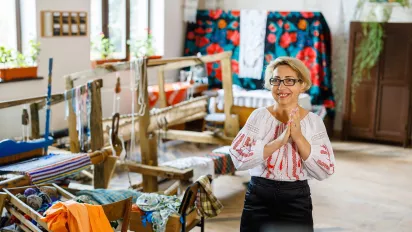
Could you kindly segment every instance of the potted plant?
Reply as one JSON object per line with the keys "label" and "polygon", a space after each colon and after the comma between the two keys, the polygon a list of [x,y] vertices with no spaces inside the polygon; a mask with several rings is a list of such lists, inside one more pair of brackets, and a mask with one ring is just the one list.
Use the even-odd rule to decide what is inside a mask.
{"label": "potted plant", "polygon": [[156,50],[154,44],[155,40],[150,30],[146,28],[147,32],[147,37],[134,40],[135,41],[129,40],[128,43],[130,48],[131,54],[131,56],[137,58],[142,57],[146,57],[150,59],[158,59],[162,58],[162,56],[156,55]]}
{"label": "potted plant", "polygon": [[104,33],[100,33],[97,39],[93,42],[92,43],[92,49],[98,53],[99,55],[99,59],[95,60],[92,61],[92,68],[94,68],[98,65],[100,65],[106,63],[110,63],[122,61],[124,59],[116,59],[112,58],[113,54],[115,50],[115,47],[110,38],[106,37]]}
{"label": "potted plant", "polygon": [[367,12],[365,20],[362,24],[363,30],[363,36],[355,51],[355,56],[352,79],[351,96],[352,110],[355,111],[355,99],[356,89],[363,80],[364,76],[370,79],[370,71],[377,63],[384,46],[384,37],[385,35],[383,27],[383,23],[388,22],[391,16],[393,7],[398,6],[409,7],[409,0],[359,0],[355,14],[355,18],[359,18],[359,13],[363,10],[365,6],[369,6],[369,12]]}
{"label": "potted plant", "polygon": [[29,53],[31,61],[31,66],[27,62],[27,58],[22,53],[8,49],[4,47],[0,47],[0,63],[2,63],[3,68],[0,68],[0,78],[4,81],[8,81],[18,79],[37,78],[37,62],[38,56],[40,52],[40,43],[30,39],[30,49]]}

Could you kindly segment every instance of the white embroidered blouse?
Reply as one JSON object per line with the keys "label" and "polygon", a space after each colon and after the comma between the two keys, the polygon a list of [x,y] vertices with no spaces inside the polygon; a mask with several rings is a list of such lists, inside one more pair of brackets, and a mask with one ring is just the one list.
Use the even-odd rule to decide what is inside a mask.
{"label": "white embroidered blouse", "polygon": [[321,180],[325,179],[334,173],[335,165],[335,160],[331,144],[327,134],[325,126],[321,118],[315,114],[310,112],[300,121],[302,133],[311,146],[311,151],[309,156],[304,162],[301,158],[298,152],[298,147],[290,137],[288,143],[281,147],[264,161],[263,154],[264,146],[271,141],[279,137],[286,129],[286,124],[277,120],[265,107],[255,109],[248,119],[245,126],[240,131],[233,141],[229,151],[234,164],[237,170],[249,170],[251,176],[255,176],[282,181],[291,181],[313,179]]}

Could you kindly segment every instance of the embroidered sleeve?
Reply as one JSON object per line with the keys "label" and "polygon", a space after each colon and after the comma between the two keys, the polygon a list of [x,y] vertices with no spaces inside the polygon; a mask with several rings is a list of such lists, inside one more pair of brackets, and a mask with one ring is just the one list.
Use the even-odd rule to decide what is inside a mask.
{"label": "embroidered sleeve", "polygon": [[309,139],[308,143],[309,142],[311,146],[311,152],[308,158],[304,162],[305,165],[309,173],[313,177],[318,180],[323,180],[327,178],[333,174],[335,170],[335,161],[334,154],[332,148],[331,143],[327,134],[326,129],[322,121],[319,121],[315,127],[317,129]]}
{"label": "embroidered sleeve", "polygon": [[257,114],[255,110],[248,119],[244,127],[242,128],[233,141],[229,150],[233,162],[237,170],[247,170],[255,167],[260,164],[264,162],[263,155],[263,150],[265,145],[262,139],[259,139],[259,129],[258,124],[259,122]]}

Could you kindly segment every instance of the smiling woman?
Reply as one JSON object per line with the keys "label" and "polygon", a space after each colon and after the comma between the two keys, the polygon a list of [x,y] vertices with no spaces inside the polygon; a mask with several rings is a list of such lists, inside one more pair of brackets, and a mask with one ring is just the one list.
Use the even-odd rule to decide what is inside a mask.
{"label": "smiling woman", "polygon": [[271,91],[274,99],[277,103],[271,106],[257,109],[251,114],[245,125],[233,141],[230,151],[233,162],[238,170],[249,170],[251,177],[246,195],[241,221],[241,231],[283,231],[313,231],[312,204],[310,190],[307,180],[313,178],[319,180],[325,179],[334,173],[335,164],[333,151],[323,121],[319,116],[304,109],[298,105],[298,99],[300,94],[308,90],[311,86],[310,73],[302,61],[289,57],[279,57],[267,66],[265,74],[265,87]]}

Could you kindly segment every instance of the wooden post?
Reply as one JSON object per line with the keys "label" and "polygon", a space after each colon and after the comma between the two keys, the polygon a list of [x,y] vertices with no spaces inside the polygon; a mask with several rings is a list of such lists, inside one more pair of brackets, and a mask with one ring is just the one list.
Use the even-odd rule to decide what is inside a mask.
{"label": "wooden post", "polygon": [[[102,149],[104,145],[103,131],[102,124],[102,116],[101,93],[100,87],[98,81],[93,81],[91,84],[91,111],[89,121],[90,119],[91,147],[91,151],[96,151]],[[101,188],[105,188],[105,177],[107,177],[104,172],[104,163],[94,165],[94,176],[93,181],[95,189]]]}
{"label": "wooden post", "polygon": [[232,115],[233,98],[232,83],[231,60],[231,53],[229,53],[221,60],[222,72],[222,77],[223,81],[222,83],[224,91],[224,109],[225,117],[224,132],[227,137],[235,137],[239,131],[239,122],[238,115]]}
{"label": "wooden post", "polygon": [[39,116],[39,107],[38,103],[32,103],[30,106],[31,124],[31,137],[32,139],[36,139],[40,138],[40,133]]}
{"label": "wooden post", "polygon": [[161,67],[158,67],[158,80],[159,96],[159,100],[160,108],[164,108],[167,107],[167,102],[165,90],[165,81],[164,72],[163,66],[159,66]]}
{"label": "wooden post", "polygon": [[[142,164],[154,166],[157,166],[157,152],[156,135],[148,133],[148,129],[150,122],[149,102],[148,98],[147,81],[147,59],[144,59],[141,69],[141,76],[143,85],[139,84],[136,95],[138,100],[140,91],[144,95],[144,99],[145,107],[143,116],[139,116],[139,133],[141,152],[142,160]],[[157,192],[158,188],[157,177],[155,176],[143,175],[143,192]],[[138,104],[137,109],[139,113],[142,105]]]}
{"label": "wooden post", "polygon": [[[67,100],[68,102],[69,113],[68,120],[69,137],[70,143],[70,151],[73,153],[79,153],[80,151],[80,147],[78,138],[78,134],[76,128],[76,117],[72,103],[74,99],[72,98],[71,98]],[[66,91],[71,90],[74,86],[73,81],[70,76],[66,76]]]}

